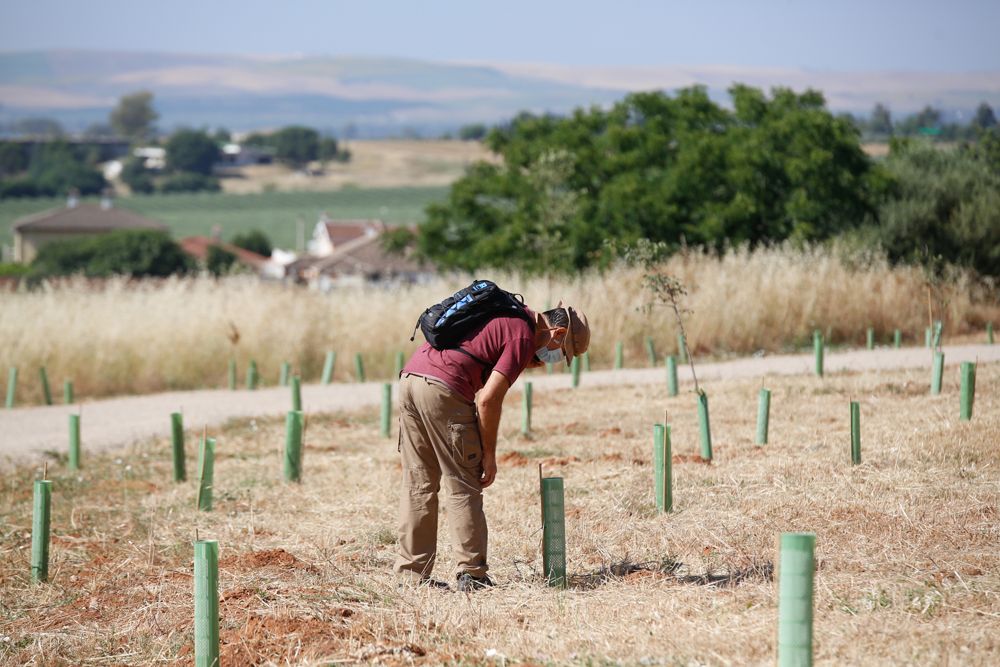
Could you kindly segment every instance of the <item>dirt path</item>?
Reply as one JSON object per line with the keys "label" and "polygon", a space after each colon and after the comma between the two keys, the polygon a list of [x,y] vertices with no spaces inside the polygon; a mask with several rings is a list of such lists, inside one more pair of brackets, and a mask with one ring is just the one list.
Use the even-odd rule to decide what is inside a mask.
{"label": "dirt path", "polygon": [[[169,432],[169,413],[180,410],[184,413],[186,427],[217,426],[232,418],[281,415],[290,408],[290,395],[287,386],[250,391],[207,390],[156,394],[90,401],[82,404],[81,437],[84,452],[113,449]],[[47,450],[64,451],[67,441],[67,416],[76,406],[47,406],[0,410],[0,466],[42,457]],[[758,357],[697,365],[699,381],[813,373],[813,358],[810,354]],[[825,365],[826,373],[930,367],[930,352],[924,348],[860,350],[828,354]],[[304,407],[310,412],[347,411],[379,404],[381,382],[359,384],[307,385],[302,388]],[[595,371],[584,375],[581,384],[586,387],[631,384],[664,384],[665,378],[662,367],[613,371]],[[964,345],[944,348],[946,365],[953,366],[965,361],[1000,362],[1000,345]],[[570,388],[570,375],[561,373],[552,375],[531,374],[530,378],[536,391]],[[692,389],[690,367],[679,366],[679,378],[683,388]]]}

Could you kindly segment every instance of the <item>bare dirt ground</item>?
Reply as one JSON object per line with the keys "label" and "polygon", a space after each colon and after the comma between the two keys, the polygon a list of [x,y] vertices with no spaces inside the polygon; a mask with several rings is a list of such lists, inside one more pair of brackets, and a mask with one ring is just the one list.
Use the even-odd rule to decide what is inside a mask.
{"label": "bare dirt ground", "polygon": [[364,188],[448,186],[462,175],[466,167],[477,161],[493,159],[492,155],[480,142],[451,140],[361,140],[341,142],[351,153],[351,160],[345,163],[330,162],[322,167],[317,163],[312,166],[313,174],[296,171],[278,164],[250,166],[232,170],[236,177],[223,178],[221,184],[225,192],[239,194],[256,193],[270,190],[283,191],[320,191],[335,190],[346,186]]}
{"label": "bare dirt ground", "polygon": [[[212,430],[218,440],[211,512],[196,511],[196,442],[202,428],[190,422],[186,437],[188,481],[173,483],[165,416],[180,395],[151,397],[158,434],[102,455],[87,443],[80,471],[67,470],[62,458],[50,460],[52,535],[48,584],[30,583],[32,483],[42,466],[24,464],[0,470],[0,664],[192,664],[193,634],[192,539],[218,539],[222,665],[325,665],[334,664],[532,666],[590,665],[774,665],[778,587],[774,577],[775,540],[782,531],[815,532],[814,652],[816,665],[995,665],[1000,663],[1000,535],[996,526],[1000,505],[1000,348],[949,348],[942,394],[929,396],[927,349],[830,354],[826,378],[813,377],[809,356],[750,359],[698,367],[711,404],[714,459],[700,459],[696,410],[689,381],[677,397],[667,397],[661,369],[585,373],[580,389],[570,390],[568,375],[534,375],[536,402],[531,435],[522,435],[516,388],[500,425],[500,475],[484,496],[490,528],[490,571],[499,586],[474,595],[423,589],[397,589],[392,573],[399,475],[395,438],[380,436],[376,409],[317,414],[342,402],[373,403],[378,393],[375,384],[308,389],[305,398],[309,412],[301,484],[282,482],[283,419],[279,416],[233,418]],[[538,467],[565,480],[568,590],[549,589],[541,575]],[[651,429],[667,410],[670,414],[674,512],[658,514],[652,496]],[[958,360],[979,356],[974,419],[958,420]],[[769,443],[754,445],[757,394],[762,382],[772,391]],[[236,411],[285,410],[286,391],[231,398]],[[446,510],[441,516],[435,577],[455,581]],[[848,401],[860,402],[862,464],[850,465]],[[111,418],[131,424],[143,402],[109,401]],[[200,404],[213,407],[226,392],[201,392]],[[85,407],[84,420],[98,412],[94,403]]]}
{"label": "bare dirt ground", "polygon": [[[170,412],[183,412],[185,426],[214,429],[234,418],[280,416],[290,409],[290,392],[287,386],[253,390],[205,390],[126,397],[86,402],[79,406],[26,407],[0,411],[0,456],[8,461],[42,457],[47,452],[63,452],[66,448],[68,414],[81,410],[81,437],[85,451],[105,451],[168,433]],[[812,354],[770,356],[696,365],[700,381],[735,379],[813,373],[814,363]],[[828,354],[824,364],[827,374],[849,371],[882,370],[927,367],[929,383],[930,351],[923,348],[859,350]],[[303,405],[307,413],[348,411],[379,404],[382,382],[368,382],[355,384],[307,385],[302,387]],[[662,368],[633,368],[616,371],[596,371],[584,374],[582,383],[588,387],[663,383],[665,376]],[[964,361],[1000,361],[1000,345],[965,345],[944,348],[946,366],[952,366]],[[570,387],[570,376],[564,373],[546,375],[536,371],[522,377],[533,382],[536,391]],[[682,391],[693,389],[690,367],[682,364],[678,371]]]}

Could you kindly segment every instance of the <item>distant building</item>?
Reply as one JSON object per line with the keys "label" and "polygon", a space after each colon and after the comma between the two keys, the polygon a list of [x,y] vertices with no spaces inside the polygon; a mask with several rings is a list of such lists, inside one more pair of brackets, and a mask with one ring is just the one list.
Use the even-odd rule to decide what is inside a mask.
{"label": "distant building", "polygon": [[16,220],[12,226],[14,237],[14,261],[27,264],[34,260],[40,248],[55,241],[84,238],[125,229],[167,230],[166,226],[128,210],[114,207],[110,197],[105,197],[100,204],[79,203],[76,197],[70,196],[65,208],[53,209]]}
{"label": "distant building", "polygon": [[312,238],[307,245],[308,254],[318,257],[326,257],[332,254],[344,244],[362,238],[376,238],[386,229],[385,225],[381,220],[365,219],[331,220],[324,214],[316,224]]}
{"label": "distant building", "polygon": [[210,247],[215,246],[230,253],[236,257],[237,263],[249,270],[262,276],[268,275],[271,270],[269,258],[251,251],[222,241],[216,238],[201,236],[193,236],[180,239],[179,244],[183,251],[203,265],[207,261]]}
{"label": "distant building", "polygon": [[274,159],[274,150],[268,147],[249,146],[237,143],[227,143],[222,146],[218,166],[225,167],[237,167],[261,164],[271,164]]}
{"label": "distant building", "polygon": [[434,268],[416,260],[411,253],[396,254],[385,251],[380,234],[375,236],[363,236],[343,244],[331,255],[320,258],[306,270],[310,286],[323,291],[340,286],[374,284],[410,284],[424,282],[435,276]]}

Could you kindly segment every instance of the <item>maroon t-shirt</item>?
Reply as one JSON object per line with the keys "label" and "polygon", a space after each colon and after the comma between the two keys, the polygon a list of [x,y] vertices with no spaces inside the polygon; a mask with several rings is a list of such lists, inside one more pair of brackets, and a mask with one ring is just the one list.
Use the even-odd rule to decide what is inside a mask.
{"label": "maroon t-shirt", "polygon": [[[459,346],[476,357],[492,365],[494,370],[503,374],[512,386],[534,355],[534,327],[523,319],[516,317],[499,317],[489,321]],[[484,366],[465,354],[453,349],[437,350],[425,342],[409,359],[402,372],[428,376],[442,381],[454,391],[471,402],[475,401],[475,395],[483,386],[483,376]],[[535,314],[528,309],[529,316],[534,322]]]}

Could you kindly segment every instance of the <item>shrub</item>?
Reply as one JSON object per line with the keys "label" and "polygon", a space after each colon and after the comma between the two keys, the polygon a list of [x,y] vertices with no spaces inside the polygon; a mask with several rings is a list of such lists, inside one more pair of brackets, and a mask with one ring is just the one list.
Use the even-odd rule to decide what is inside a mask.
{"label": "shrub", "polygon": [[166,144],[167,164],[168,168],[172,170],[207,175],[211,174],[214,165],[217,161],[219,156],[219,149],[215,141],[205,132],[187,129],[182,129],[172,135]]}
{"label": "shrub", "polygon": [[42,247],[32,265],[30,275],[33,279],[81,273],[93,277],[104,277],[114,275],[124,275],[132,277],[162,277],[189,272],[193,267],[192,261],[166,233],[153,230],[124,230],[80,240],[70,240],[53,243]]}
{"label": "shrub", "polygon": [[250,231],[241,233],[236,235],[232,238],[231,243],[236,246],[256,253],[263,256],[268,257],[272,254],[273,244],[267,235],[260,230],[255,229]]}
{"label": "shrub", "polygon": [[201,174],[185,172],[180,172],[166,177],[159,185],[159,191],[163,193],[198,192],[217,192],[221,189],[217,178]]}
{"label": "shrub", "polygon": [[218,246],[212,245],[207,248],[206,269],[213,275],[218,276],[230,272],[237,259],[234,254]]}

